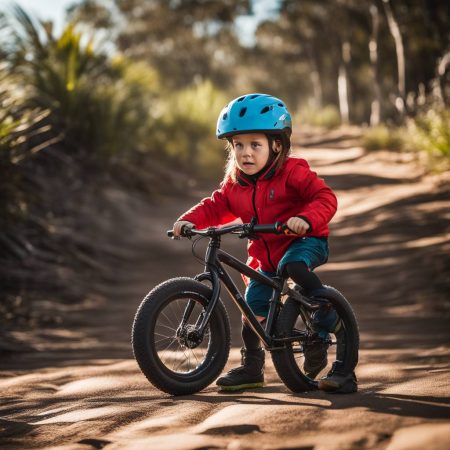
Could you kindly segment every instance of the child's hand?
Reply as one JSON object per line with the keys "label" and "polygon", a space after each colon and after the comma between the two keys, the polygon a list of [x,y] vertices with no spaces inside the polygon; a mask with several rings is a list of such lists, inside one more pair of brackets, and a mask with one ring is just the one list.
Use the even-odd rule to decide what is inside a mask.
{"label": "child's hand", "polygon": [[286,223],[289,229],[294,233],[299,235],[303,235],[307,233],[310,227],[308,223],[304,220],[298,217],[291,217]]}
{"label": "child's hand", "polygon": [[196,226],[192,223],[188,221],[178,221],[174,223],[173,228],[174,238],[179,238],[181,234],[181,231],[184,226],[191,228]]}

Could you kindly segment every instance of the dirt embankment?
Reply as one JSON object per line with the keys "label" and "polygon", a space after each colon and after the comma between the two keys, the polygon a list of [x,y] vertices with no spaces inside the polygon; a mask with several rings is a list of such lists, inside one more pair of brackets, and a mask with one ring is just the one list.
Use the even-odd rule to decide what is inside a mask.
{"label": "dirt embankment", "polygon": [[[360,391],[351,395],[329,395],[319,392],[292,395],[278,379],[270,361],[267,368],[268,385],[265,389],[225,395],[218,393],[213,385],[197,395],[175,398],[164,395],[150,385],[139,371],[131,353],[129,334],[133,315],[141,299],[153,285],[171,276],[195,274],[202,268],[191,255],[189,243],[168,241],[163,234],[176,217],[200,196],[201,191],[180,199],[161,199],[150,204],[140,199],[131,199],[120,192],[110,192],[123,212],[123,220],[116,224],[126,236],[121,242],[129,257],[121,267],[120,283],[96,287],[96,293],[80,306],[65,306],[65,326],[39,330],[30,338],[27,333],[15,333],[22,340],[30,339],[37,352],[1,356],[0,444],[4,449],[41,448],[88,449],[95,448],[207,449],[326,449],[429,450],[450,448],[450,415],[448,303],[450,255],[449,231],[450,187],[445,176],[422,176],[419,168],[407,156],[386,152],[367,153],[360,147],[352,130],[345,134],[330,135],[314,146],[315,135],[296,136],[309,146],[298,150],[338,193],[340,209],[332,224],[331,252],[330,261],[318,271],[323,281],[343,291],[351,302],[359,319],[361,335],[360,363],[357,369]],[[227,240],[225,248],[242,257],[244,242],[237,240]],[[239,316],[231,304],[226,303],[234,323],[238,324]],[[238,361],[238,350],[233,348],[229,368]],[[235,325],[234,344],[239,345],[239,328]]]}

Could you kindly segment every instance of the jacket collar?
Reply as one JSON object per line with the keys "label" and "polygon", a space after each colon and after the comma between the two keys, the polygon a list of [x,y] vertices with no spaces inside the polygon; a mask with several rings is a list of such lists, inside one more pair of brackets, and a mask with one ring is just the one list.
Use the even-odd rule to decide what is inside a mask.
{"label": "jacket collar", "polygon": [[[256,184],[251,177],[247,175],[239,169],[237,169],[236,179],[238,183],[242,186],[252,186]],[[258,180],[267,180],[271,179],[274,175],[276,171],[276,163],[279,158],[275,158],[272,162],[267,168],[258,178]]]}

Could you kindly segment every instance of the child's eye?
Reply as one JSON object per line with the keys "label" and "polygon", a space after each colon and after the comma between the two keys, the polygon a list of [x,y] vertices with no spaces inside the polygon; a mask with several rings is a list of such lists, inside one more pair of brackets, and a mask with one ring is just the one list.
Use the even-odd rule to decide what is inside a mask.
{"label": "child's eye", "polygon": [[257,148],[261,146],[259,143],[255,142],[253,143],[252,144],[252,148]]}
{"label": "child's eye", "polygon": [[242,148],[242,144],[240,143],[234,143],[234,147],[238,149],[241,149]]}

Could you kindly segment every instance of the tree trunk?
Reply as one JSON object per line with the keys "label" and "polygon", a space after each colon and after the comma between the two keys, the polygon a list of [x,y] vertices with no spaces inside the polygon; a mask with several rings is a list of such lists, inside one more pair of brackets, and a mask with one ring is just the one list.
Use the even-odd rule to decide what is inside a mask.
{"label": "tree trunk", "polygon": [[311,69],[310,74],[310,78],[313,89],[314,97],[314,106],[318,109],[322,108],[323,102],[323,92],[321,79],[318,64],[316,55],[317,53],[308,45],[307,52],[308,50],[308,58],[310,63]]}
{"label": "tree trunk", "polygon": [[348,75],[347,68],[349,64],[351,58],[350,53],[350,43],[347,41],[343,41],[341,48],[341,59],[339,67],[338,80],[338,89],[339,107],[340,111],[341,119],[343,123],[349,123],[349,115],[348,84]]}
{"label": "tree trunk", "polygon": [[370,7],[370,11],[372,24],[372,30],[369,45],[370,61],[372,70],[373,92],[373,99],[371,104],[370,125],[375,126],[379,125],[381,117],[381,92],[379,76],[378,57],[378,42],[379,20],[379,12],[376,5],[372,4]]}
{"label": "tree trunk", "polygon": [[443,57],[439,59],[437,67],[437,82],[439,89],[439,95],[441,100],[446,107],[450,104],[449,92],[448,83],[450,64],[450,52],[447,52]]}
{"label": "tree trunk", "polygon": [[405,91],[405,56],[402,36],[396,19],[394,15],[390,4],[390,0],[383,0],[383,6],[387,19],[390,32],[394,40],[396,52],[398,73],[398,96],[395,102],[395,105],[398,111],[402,114],[404,113],[406,92]]}

